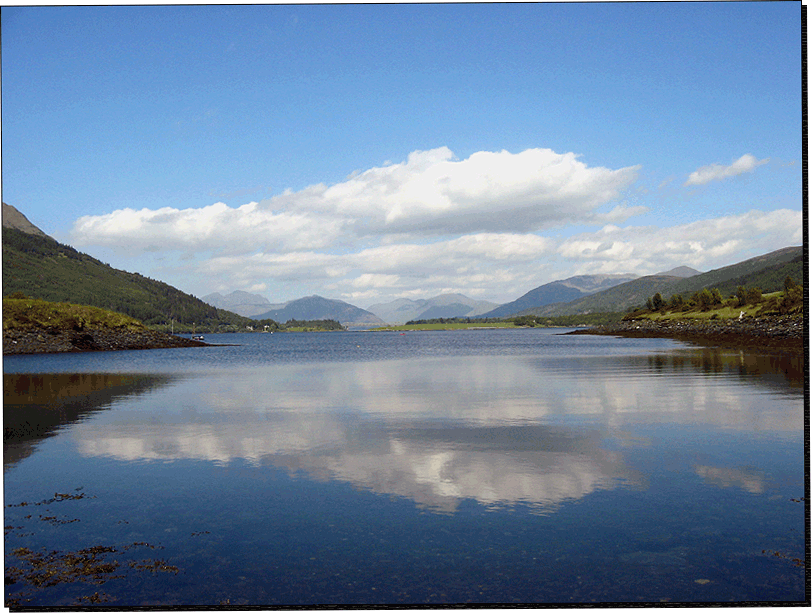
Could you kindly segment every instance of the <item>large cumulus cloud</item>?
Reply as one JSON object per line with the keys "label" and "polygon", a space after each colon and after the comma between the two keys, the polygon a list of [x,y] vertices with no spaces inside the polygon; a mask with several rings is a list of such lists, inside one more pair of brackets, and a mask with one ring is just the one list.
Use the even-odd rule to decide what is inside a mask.
{"label": "large cumulus cloud", "polygon": [[[287,191],[267,200],[232,208],[221,202],[199,209],[122,209],[103,215],[81,217],[74,225],[71,238],[76,245],[114,245],[131,250],[207,250],[280,252],[327,247],[339,240],[390,235],[432,236],[484,232],[530,232],[553,226],[588,221],[604,205],[618,199],[637,177],[638,166],[614,170],[588,166],[572,153],[559,154],[547,149],[531,149],[515,154],[507,152],[478,152],[458,161],[447,147],[411,153],[405,162],[388,164],[354,174],[336,185],[315,184],[297,192]],[[617,206],[611,214],[624,217],[637,211]]]}
{"label": "large cumulus cloud", "polygon": [[[631,186],[637,180],[639,165],[616,169],[589,166],[574,154],[534,148],[518,153],[480,151],[460,160],[446,147],[411,153],[406,160],[356,172],[335,185],[315,184],[298,191],[288,190],[266,200],[233,207],[220,202],[199,208],[122,209],[77,220],[70,238],[73,245],[105,247],[153,262],[153,275],[196,295],[261,288],[274,303],[314,294],[342,299],[363,306],[400,297],[425,298],[443,293],[463,293],[475,298],[506,302],[543,283],[577,274],[622,273],[648,274],[682,265],[707,270],[790,245],[802,244],[802,214],[796,210],[750,211],[666,226],[626,224],[649,209],[628,204],[625,199],[636,200]],[[696,185],[746,172],[767,161],[744,156],[727,167],[701,167],[688,182]]]}

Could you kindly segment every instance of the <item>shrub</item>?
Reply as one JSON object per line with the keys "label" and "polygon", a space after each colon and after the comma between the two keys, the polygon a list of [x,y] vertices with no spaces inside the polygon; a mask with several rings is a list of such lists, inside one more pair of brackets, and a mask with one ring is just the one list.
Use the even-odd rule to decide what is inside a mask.
{"label": "shrub", "polygon": [[748,288],[746,294],[746,303],[754,305],[759,304],[762,300],[762,294],[761,289],[757,287]]}

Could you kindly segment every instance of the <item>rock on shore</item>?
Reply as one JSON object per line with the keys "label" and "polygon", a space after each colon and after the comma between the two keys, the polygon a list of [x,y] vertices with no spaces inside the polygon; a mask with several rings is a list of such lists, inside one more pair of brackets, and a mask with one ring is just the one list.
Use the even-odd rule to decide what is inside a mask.
{"label": "rock on shore", "polygon": [[803,351],[806,332],[803,318],[788,316],[761,317],[726,320],[695,320],[683,319],[658,321],[645,319],[618,322],[614,324],[578,330],[571,334],[592,334],[631,337],[655,337],[670,338],[704,344],[741,347],[751,347],[774,350]]}
{"label": "rock on shore", "polygon": [[69,330],[47,330],[43,329],[25,330],[3,330],[3,355],[121,350],[210,346],[206,343],[150,330],[129,330],[125,328],[99,328],[101,329]]}

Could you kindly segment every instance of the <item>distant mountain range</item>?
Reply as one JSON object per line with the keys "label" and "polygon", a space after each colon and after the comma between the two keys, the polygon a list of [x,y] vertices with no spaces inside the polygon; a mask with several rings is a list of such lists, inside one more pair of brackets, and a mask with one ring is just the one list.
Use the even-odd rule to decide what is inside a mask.
{"label": "distant mountain range", "polygon": [[201,300],[209,304],[218,308],[225,309],[245,317],[251,317],[272,309],[278,305],[273,305],[263,296],[243,291],[238,290],[224,296],[219,293],[212,293],[202,297]]}
{"label": "distant mountain range", "polygon": [[636,278],[636,275],[626,274],[617,274],[615,275],[581,275],[551,282],[538,287],[528,292],[516,300],[502,305],[490,311],[484,313],[481,317],[508,317],[529,309],[556,303],[567,303],[589,294],[622,284]]}
{"label": "distant mountain range", "polygon": [[498,306],[496,303],[474,300],[462,294],[454,293],[438,295],[432,298],[419,300],[401,299],[386,303],[374,304],[367,309],[389,324],[400,325],[412,320],[463,317],[474,317],[493,309]]}
{"label": "distant mountain range", "polygon": [[633,275],[585,275],[554,281],[538,287],[505,305],[473,300],[461,294],[447,294],[424,300],[403,299],[371,306],[366,310],[342,301],[312,296],[281,304],[273,304],[260,295],[237,291],[224,296],[215,292],[201,300],[162,282],[116,269],[49,237],[12,206],[3,203],[2,283],[4,297],[19,292],[31,297],[60,302],[64,301],[101,307],[129,315],[149,325],[197,326],[200,331],[237,331],[263,318],[282,323],[291,320],[335,320],[348,327],[366,328],[418,319],[465,317],[506,317],[529,314],[546,316],[623,312],[644,305],[646,300],[658,292],[666,299],[676,293],[687,297],[704,288],[717,288],[724,297],[733,294],[738,286],[758,287],[765,293],[781,289],[787,275],[804,285],[807,281],[802,247],[789,247],[704,273],[685,267],[637,278]]}
{"label": "distant mountain range", "polygon": [[367,328],[385,325],[385,322],[372,313],[343,301],[329,299],[314,295],[289,302],[280,308],[272,309],[251,317],[255,319],[272,319],[280,323],[284,323],[292,319],[300,321],[333,319],[350,328]]}

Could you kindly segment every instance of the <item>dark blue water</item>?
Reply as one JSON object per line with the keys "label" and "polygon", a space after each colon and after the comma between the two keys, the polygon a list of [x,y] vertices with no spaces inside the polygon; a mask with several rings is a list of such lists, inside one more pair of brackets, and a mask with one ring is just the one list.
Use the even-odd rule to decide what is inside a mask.
{"label": "dark blue water", "polygon": [[127,606],[523,603],[795,602],[805,600],[804,395],[802,359],[689,347],[672,341],[561,335],[549,330],[487,330],[462,332],[209,335],[206,339],[234,346],[5,358],[4,363],[6,602],[26,606],[88,605]]}

